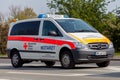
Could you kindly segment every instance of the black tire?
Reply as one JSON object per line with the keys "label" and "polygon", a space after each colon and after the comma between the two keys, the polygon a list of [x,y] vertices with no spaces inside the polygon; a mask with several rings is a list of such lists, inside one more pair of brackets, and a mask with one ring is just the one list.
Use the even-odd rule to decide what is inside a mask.
{"label": "black tire", "polygon": [[47,65],[45,66],[52,67],[54,64],[55,66],[55,61],[45,61],[43,62]]}
{"label": "black tire", "polygon": [[75,63],[72,55],[69,51],[64,51],[61,53],[60,60],[61,64],[63,68],[68,69],[74,68],[75,67]]}
{"label": "black tire", "polygon": [[109,66],[110,62],[111,61],[103,61],[105,62],[97,63],[95,64],[99,67],[105,67]]}
{"label": "black tire", "polygon": [[11,58],[11,62],[13,67],[16,68],[22,67],[23,66],[23,62],[20,56],[18,51],[16,51],[11,54],[13,54]]}

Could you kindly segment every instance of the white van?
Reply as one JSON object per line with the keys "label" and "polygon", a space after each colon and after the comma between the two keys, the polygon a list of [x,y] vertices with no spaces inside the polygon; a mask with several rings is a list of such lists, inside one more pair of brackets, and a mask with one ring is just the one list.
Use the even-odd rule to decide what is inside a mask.
{"label": "white van", "polygon": [[39,15],[39,18],[26,20],[19,21],[11,23],[8,35],[7,48],[7,52],[8,56],[11,60],[12,66],[16,68],[21,67],[24,63],[28,63],[34,61],[39,61],[39,60],[43,62],[48,66],[52,66],[54,65],[56,61],[60,61],[63,68],[74,68],[75,66],[75,64],[90,63],[96,63],[98,67],[107,67],[109,64],[112,57],[113,59],[114,51],[114,50],[112,42],[107,38],[101,34],[91,26],[82,20],[81,19],[69,18],[65,18],[64,15],[52,15],[43,14]]}

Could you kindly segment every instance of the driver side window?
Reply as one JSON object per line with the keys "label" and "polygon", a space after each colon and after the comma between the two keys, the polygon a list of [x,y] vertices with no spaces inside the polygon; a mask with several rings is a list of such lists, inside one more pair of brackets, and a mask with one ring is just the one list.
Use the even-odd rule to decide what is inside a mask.
{"label": "driver side window", "polygon": [[56,32],[58,37],[62,36],[61,32],[60,32],[56,26],[50,21],[44,21],[43,26],[42,36],[50,36],[49,33],[51,31],[55,31]]}

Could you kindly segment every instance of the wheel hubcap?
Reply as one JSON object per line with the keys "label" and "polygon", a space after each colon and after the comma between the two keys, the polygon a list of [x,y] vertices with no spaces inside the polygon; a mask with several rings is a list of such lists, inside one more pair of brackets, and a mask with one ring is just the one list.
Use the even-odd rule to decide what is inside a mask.
{"label": "wheel hubcap", "polygon": [[12,58],[12,61],[14,65],[17,65],[18,64],[19,58],[17,54],[14,54]]}
{"label": "wheel hubcap", "polygon": [[63,55],[62,62],[65,67],[69,66],[70,62],[70,59],[68,54],[64,54],[66,55]]}

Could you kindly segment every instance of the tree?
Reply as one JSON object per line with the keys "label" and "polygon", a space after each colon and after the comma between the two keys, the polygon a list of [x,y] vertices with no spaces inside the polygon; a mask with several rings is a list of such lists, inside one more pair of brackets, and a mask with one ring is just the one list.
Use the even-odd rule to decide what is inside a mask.
{"label": "tree", "polygon": [[[111,39],[114,44],[114,46],[116,50],[116,51],[120,51],[120,13],[117,13],[116,16],[114,14],[110,13],[108,14],[109,16],[109,20],[107,22],[109,27],[107,29],[105,34],[107,34],[107,36]],[[119,12],[120,10],[116,10]]]}
{"label": "tree", "polygon": [[9,25],[12,21],[14,19],[23,20],[24,19],[35,18],[36,17],[36,13],[34,12],[32,8],[29,8],[27,7],[22,10],[21,8],[16,6],[17,7],[12,6],[8,9],[10,9],[10,14],[11,18],[10,16],[6,22],[4,19],[4,17],[1,13],[0,16],[0,53],[5,54],[6,53],[5,49],[6,51],[7,37]]}
{"label": "tree", "polygon": [[8,30],[8,24],[9,23],[5,22],[5,20],[4,16],[1,12],[0,17],[0,53],[5,54],[6,47],[6,43]]}
{"label": "tree", "polygon": [[70,17],[79,18],[80,18],[86,21],[97,29],[97,30],[102,31],[106,24],[105,25],[106,16],[106,12],[107,8],[106,10],[106,5],[112,1],[115,1],[113,0],[108,0],[108,2],[105,1],[107,0],[52,0],[52,1],[48,3],[48,7],[51,9],[53,8],[58,10],[58,12],[56,13],[61,14],[66,14],[70,16]]}
{"label": "tree", "polygon": [[34,12],[32,8],[29,8],[27,7],[22,11],[21,15],[22,13],[25,17],[26,15],[25,19],[34,18],[36,17],[36,13]]}
{"label": "tree", "polygon": [[1,47],[2,42],[1,33],[1,27],[2,27],[0,23],[0,54],[2,51],[2,45]]}
{"label": "tree", "polygon": [[1,12],[0,15],[0,54],[2,51],[2,29],[4,18],[3,14]]}
{"label": "tree", "polygon": [[10,13],[10,17],[15,18],[15,19],[20,17],[17,17],[20,15],[21,11],[22,11],[20,7],[16,6],[11,6],[10,8],[9,6]]}
{"label": "tree", "polygon": [[9,8],[10,12],[10,16],[12,16],[8,19],[12,19],[10,18],[15,19],[21,20],[26,19],[35,18],[36,17],[36,13],[34,12],[32,8],[25,7],[23,10],[19,7],[15,6],[17,7],[13,6],[12,6]]}
{"label": "tree", "polygon": [[9,25],[7,22],[4,22],[4,24],[1,28],[1,37],[0,35],[1,39],[0,49],[0,53],[5,54],[6,52],[6,47],[7,41],[7,37]]}
{"label": "tree", "polygon": [[0,14],[0,23],[2,23],[5,19],[3,14],[1,12]]}

